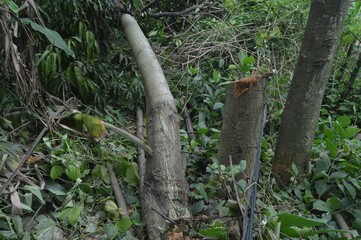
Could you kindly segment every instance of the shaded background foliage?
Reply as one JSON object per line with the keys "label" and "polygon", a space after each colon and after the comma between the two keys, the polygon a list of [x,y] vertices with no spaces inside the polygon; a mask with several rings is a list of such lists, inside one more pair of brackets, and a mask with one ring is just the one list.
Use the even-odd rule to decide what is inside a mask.
{"label": "shaded background foliage", "polygon": [[[177,102],[178,110],[182,118],[181,135],[182,149],[187,158],[187,177],[190,184],[190,201],[193,214],[213,214],[212,209],[219,212],[226,211],[225,199],[234,199],[231,170],[218,165],[216,156],[227,84],[249,74],[254,69],[274,71],[274,75],[267,83],[267,95],[268,115],[262,147],[262,173],[258,206],[260,210],[254,228],[264,237],[271,240],[279,219],[288,219],[282,212],[286,211],[313,218],[325,217],[329,220],[327,229],[337,227],[331,216],[334,211],[346,210],[346,219],[358,232],[361,215],[354,202],[359,203],[360,177],[356,174],[360,168],[360,143],[353,137],[357,131],[355,126],[361,126],[360,95],[361,82],[358,74],[347,93],[352,73],[357,70],[360,53],[359,44],[361,23],[358,4],[354,4],[347,19],[321,112],[320,122],[314,147],[314,158],[312,171],[308,180],[301,184],[294,183],[290,188],[283,191],[277,188],[270,172],[271,161],[280,119],[298,54],[310,4],[308,0],[267,0],[205,2],[205,8],[196,9],[186,16],[153,18],[151,12],[181,11],[194,5],[197,1],[160,1],[145,12],[140,11],[145,1],[126,1],[127,8],[136,14],[137,19],[158,57]],[[35,61],[38,67],[40,80],[45,90],[65,101],[74,96],[83,103],[80,109],[100,115],[107,121],[127,126],[133,131],[132,120],[136,107],[144,107],[144,95],[139,73],[128,45],[121,30],[114,3],[107,0],[68,0],[64,1],[37,1],[38,6],[46,27],[59,33],[74,52],[74,58],[48,42],[43,35],[29,28],[35,45]],[[112,198],[104,162],[114,163],[117,176],[125,179],[124,190],[130,207],[133,224],[142,229],[137,183],[136,149],[126,141],[116,137],[110,140],[100,141],[100,146],[94,146],[86,139],[73,137],[61,129],[44,139],[38,150],[49,156],[48,160],[41,165],[41,169],[51,184],[46,193],[42,192],[47,211],[56,212],[55,218],[68,228],[67,236],[74,234],[81,238],[85,233],[79,233],[77,228],[82,227],[90,232],[101,229],[111,236],[122,236],[118,222],[109,216],[109,212],[102,207],[106,201]],[[35,115],[16,94],[14,76],[1,70],[0,83],[4,87],[0,89],[1,139],[27,143],[41,125],[33,119]],[[217,231],[221,239],[227,239],[228,225],[216,222],[209,223],[200,221],[193,231],[195,237],[201,231],[204,237]],[[190,135],[184,121],[186,110],[190,114],[194,128],[194,136]],[[341,233],[321,233],[309,239],[338,239]],[[36,13],[31,9],[19,13],[21,17],[28,17],[39,24]],[[25,32],[21,31],[17,42],[23,51],[27,51]],[[44,203],[34,197],[33,203],[25,202],[35,209]],[[1,200],[2,210],[7,214],[11,212],[6,201]],[[23,203],[31,192],[27,189],[21,189]],[[66,195],[71,195],[72,206],[64,204]],[[40,227],[33,235],[38,237],[41,232]],[[37,173],[33,170],[27,174],[34,177]],[[240,189],[245,186],[244,182],[238,182]],[[237,166],[238,173],[244,166]],[[70,210],[78,214],[70,215]]]}

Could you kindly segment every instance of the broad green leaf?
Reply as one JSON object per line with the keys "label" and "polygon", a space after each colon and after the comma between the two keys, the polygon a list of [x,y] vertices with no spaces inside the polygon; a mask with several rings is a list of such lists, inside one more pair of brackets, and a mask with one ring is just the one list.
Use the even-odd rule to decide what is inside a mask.
{"label": "broad green leaf", "polygon": [[19,11],[19,7],[15,2],[11,0],[7,0],[6,3],[7,1],[7,5],[11,11],[17,14]]}
{"label": "broad green leaf", "polygon": [[31,19],[27,18],[22,18],[21,21],[25,24],[30,24],[31,26],[34,30],[39,32],[46,36],[50,43],[55,46],[63,50],[66,54],[70,56],[75,57],[75,55],[73,51],[69,48],[61,36],[56,32],[40,25],[32,21]]}
{"label": "broad green leaf", "polygon": [[59,215],[59,218],[62,220],[68,220],[69,224],[71,225],[75,225],[78,221],[78,219],[82,210],[82,207],[79,205],[77,205],[77,206],[69,208],[66,208],[61,211]]}
{"label": "broad green leaf", "polygon": [[115,225],[119,232],[124,233],[131,227],[133,223],[132,222],[130,218],[128,217],[130,216],[124,216],[124,217],[115,223]]}
{"label": "broad green leaf", "polygon": [[38,198],[42,204],[45,204],[45,202],[43,198],[41,193],[40,188],[39,186],[32,186],[26,185],[24,188],[28,190]]}
{"label": "broad green leaf", "polygon": [[345,115],[337,117],[336,121],[340,124],[340,126],[344,128],[345,127],[351,124],[351,120],[350,117],[346,116],[348,115]]}
{"label": "broad green leaf", "polygon": [[120,213],[119,209],[115,202],[110,200],[107,200],[105,203],[105,208],[106,212],[112,216],[113,217],[118,218]]}
{"label": "broad green leaf", "polygon": [[303,236],[308,235],[313,235],[313,228],[308,227],[304,227],[302,228],[294,226],[289,226],[291,227],[281,227],[280,231],[281,233],[281,235],[283,235],[287,237],[300,238]]}
{"label": "broad green leaf", "polygon": [[276,24],[276,27],[275,25],[270,33],[270,36],[273,37],[280,37],[281,35],[280,29]]}
{"label": "broad green leaf", "polygon": [[334,196],[329,198],[328,198],[326,202],[328,206],[329,206],[332,211],[335,211],[340,209],[341,207],[341,200],[338,198]]}
{"label": "broad green leaf", "polygon": [[45,189],[56,195],[61,196],[67,195],[65,191],[67,190],[61,185],[55,182],[47,181],[45,185]]}
{"label": "broad green leaf", "polygon": [[139,177],[138,168],[136,164],[132,164],[131,166],[127,168],[126,172],[126,176],[125,179],[128,183],[132,183],[137,184],[139,183]]}
{"label": "broad green leaf", "polygon": [[107,235],[108,238],[106,239],[113,239],[118,235],[118,231],[116,227],[111,223],[109,223],[105,226],[104,231]]}
{"label": "broad green leaf", "polygon": [[73,165],[69,165],[66,169],[65,172],[68,177],[72,180],[76,180],[76,179],[80,178],[81,174],[80,169],[79,167]]}
{"label": "broad green leaf", "polygon": [[336,158],[337,152],[337,147],[331,140],[327,138],[325,141],[325,142],[327,149],[329,152],[330,157],[334,158],[335,156]]}
{"label": "broad green leaf", "polygon": [[323,219],[313,219],[307,218],[300,216],[288,213],[283,213],[279,215],[278,219],[281,223],[281,227],[288,227],[292,226],[303,227],[311,227],[320,226],[325,224],[325,220]]}
{"label": "broad green leaf", "polygon": [[325,201],[321,200],[316,200],[313,204],[313,209],[314,209],[325,212],[331,212],[331,210],[327,203]]}
{"label": "broad green leaf", "polygon": [[329,179],[337,179],[344,178],[348,175],[346,173],[342,172],[338,171],[340,172],[333,172],[329,177]]}
{"label": "broad green leaf", "polygon": [[334,131],[328,128],[327,127],[324,131],[325,136],[329,139],[332,140],[336,139],[337,136],[336,135]]}
{"label": "broad green leaf", "polygon": [[352,199],[356,199],[356,191],[354,187],[344,179],[343,178],[342,182],[345,187],[350,195]]}
{"label": "broad green leaf", "polygon": [[320,160],[316,161],[315,166],[315,174],[319,173],[319,172],[323,171],[327,172],[331,166],[331,162],[327,155],[322,155]]}
{"label": "broad green leaf", "polygon": [[13,222],[14,228],[18,235],[22,235],[22,234],[24,231],[22,218],[19,216],[14,216],[13,218]]}
{"label": "broad green leaf", "polygon": [[59,177],[64,173],[64,171],[63,167],[62,167],[58,165],[54,165],[54,167],[53,165],[50,172],[50,176],[52,180],[56,180]]}
{"label": "broad green leaf", "polygon": [[220,102],[216,102],[213,106],[213,110],[216,110],[222,108],[224,105],[224,103]]}
{"label": "broad green leaf", "polygon": [[358,133],[359,133],[361,129],[360,129],[356,127],[350,126],[345,129],[345,133],[344,137],[347,139],[352,138]]}
{"label": "broad green leaf", "polygon": [[62,230],[58,227],[57,226],[55,221],[51,218],[44,215],[40,215],[35,219],[38,223],[35,227],[37,235],[37,239],[40,240],[59,240],[64,239],[64,234]]}
{"label": "broad green leaf", "polygon": [[255,63],[255,58],[253,56],[249,56],[245,58],[244,57],[243,63],[244,65],[253,64]]}
{"label": "broad green leaf", "polygon": [[322,179],[315,182],[315,188],[318,195],[318,196],[322,196],[328,189],[327,178],[326,180]]}
{"label": "broad green leaf", "polygon": [[190,209],[192,213],[193,214],[197,214],[201,212],[202,211],[203,211],[205,204],[204,206],[204,201],[202,200],[198,200],[200,201],[197,201],[191,205]]}

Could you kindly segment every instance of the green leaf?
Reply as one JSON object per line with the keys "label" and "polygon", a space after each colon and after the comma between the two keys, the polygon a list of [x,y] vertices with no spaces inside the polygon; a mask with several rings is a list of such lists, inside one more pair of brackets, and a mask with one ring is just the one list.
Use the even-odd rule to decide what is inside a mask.
{"label": "green leaf", "polygon": [[330,209],[333,211],[339,210],[342,206],[341,205],[341,200],[338,198],[334,196],[329,198],[328,198],[326,202]]}
{"label": "green leaf", "polygon": [[113,217],[118,218],[120,213],[119,209],[115,202],[110,200],[107,200],[105,204],[105,208],[106,212],[112,216]]}
{"label": "green leaf", "polygon": [[80,212],[82,211],[82,207],[79,205],[77,205],[77,206],[69,208],[64,209],[60,212],[59,217],[62,220],[68,220],[69,224],[71,225],[75,225],[78,221],[79,215],[80,217]]}
{"label": "green leaf", "polygon": [[350,126],[351,127],[347,127],[345,130],[345,135],[343,136],[347,139],[353,138],[356,134],[360,132],[361,129],[360,129],[356,127]]}
{"label": "green leaf", "polygon": [[343,184],[346,188],[352,199],[356,199],[356,191],[354,187],[346,181],[345,180],[344,178],[342,181]]}
{"label": "green leaf", "polygon": [[361,219],[355,219],[352,224],[352,228],[360,232],[361,232]]}
{"label": "green leaf", "polygon": [[220,78],[220,76],[219,72],[215,69],[213,69],[213,79],[215,83],[218,83]]}
{"label": "green leaf", "polygon": [[333,172],[329,177],[329,179],[337,179],[344,178],[348,175],[346,173],[338,171],[339,172]]}
{"label": "green leaf", "polygon": [[18,235],[22,235],[22,234],[24,231],[22,218],[19,216],[14,216],[13,218],[13,222],[14,228],[16,232]]}
{"label": "green leaf", "polygon": [[314,209],[325,212],[331,212],[331,210],[327,203],[325,201],[321,200],[316,200],[313,204],[313,209]]}
{"label": "green leaf", "polygon": [[328,189],[327,178],[326,180],[322,179],[323,180],[319,180],[315,182],[315,188],[318,195],[318,196],[322,196]]}
{"label": "green leaf", "polygon": [[224,105],[224,103],[220,102],[216,102],[213,106],[213,110],[216,110],[222,108]]}
{"label": "green leaf", "polygon": [[22,17],[21,22],[25,24],[30,24],[31,26],[34,30],[39,32],[46,36],[50,43],[55,46],[61,49],[69,56],[75,57],[75,55],[73,51],[69,48],[61,36],[56,32],[40,25],[32,21],[31,19],[27,18],[23,18]]}
{"label": "green leaf", "polygon": [[298,169],[295,163],[292,163],[292,167],[291,165],[293,175],[296,176],[298,175]]}
{"label": "green leaf", "polygon": [[331,162],[327,155],[320,156],[323,157],[317,161],[316,160],[315,169],[315,174],[317,174],[321,172],[322,171],[323,171],[327,172],[331,166]]}
{"label": "green leaf", "polygon": [[109,223],[105,226],[104,231],[107,235],[108,238],[106,239],[113,239],[118,235],[118,231],[116,227],[113,224]]}
{"label": "green leaf", "polygon": [[200,230],[200,232],[199,233],[204,236],[209,237],[220,239],[223,239],[228,233],[226,229],[224,228],[220,222],[217,222],[213,224],[215,225],[208,227],[210,228]]}
{"label": "green leaf", "polygon": [[45,189],[56,195],[61,196],[67,195],[65,191],[65,188],[61,185],[55,182],[49,181],[47,181],[45,185]]}
{"label": "green leaf", "polygon": [[278,37],[278,39],[281,35],[280,29],[276,24],[276,27],[275,25],[270,33],[270,36],[273,37]]}
{"label": "green leaf", "polygon": [[37,235],[37,239],[40,240],[49,240],[64,239],[64,235],[63,231],[59,228],[57,226],[54,220],[51,218],[44,215],[39,215],[36,219],[38,223],[35,227]]}
{"label": "green leaf", "polygon": [[133,164],[129,167],[128,167],[126,171],[126,175],[125,180],[129,183],[133,183],[138,184],[139,182],[139,177],[138,168],[136,164],[135,163]]}
{"label": "green leaf", "polygon": [[237,69],[237,66],[233,64],[231,64],[228,66],[228,70],[232,70]]}
{"label": "green leaf", "polygon": [[191,205],[190,209],[193,215],[200,213],[202,211],[203,211],[205,204],[204,206],[204,201],[202,200],[200,200],[195,202]]}
{"label": "green leaf", "polygon": [[19,11],[19,7],[16,3],[11,0],[6,1],[7,3],[7,5],[11,11],[17,14]]}
{"label": "green leaf", "polygon": [[351,120],[350,117],[346,116],[348,115],[345,115],[337,117],[336,121],[340,124],[340,126],[344,128],[345,127],[351,124]]}
{"label": "green leaf", "polygon": [[327,149],[329,152],[330,157],[334,158],[335,156],[336,158],[337,152],[337,147],[331,140],[327,138],[325,141],[325,142]]}
{"label": "green leaf", "polygon": [[59,177],[64,173],[64,171],[63,167],[62,167],[58,165],[54,165],[54,167],[53,165],[50,172],[50,176],[52,180],[56,180]]}
{"label": "green leaf", "polygon": [[130,218],[128,217],[130,216],[124,216],[124,217],[115,223],[115,225],[119,232],[124,233],[131,227],[133,223],[132,222]]}
{"label": "green leaf", "polygon": [[39,186],[32,186],[26,185],[24,188],[28,190],[38,198],[42,204],[45,204],[45,202],[43,198],[41,193],[40,188]]}
{"label": "green leaf", "polygon": [[81,174],[80,169],[79,167],[73,165],[69,165],[66,169],[65,174],[66,172],[66,174],[71,180],[75,180],[79,178],[80,178]]}
{"label": "green leaf", "polygon": [[303,227],[312,227],[324,225],[326,223],[324,219],[314,219],[306,218],[301,216],[295,215],[288,213],[283,213],[278,216],[278,219],[281,223],[281,227],[288,227],[292,226]]}
{"label": "green leaf", "polygon": [[255,62],[255,58],[253,56],[249,56],[245,58],[244,57],[243,64],[245,65],[254,64]]}
{"label": "green leaf", "polygon": [[289,227],[281,227],[280,231],[282,235],[284,235],[287,237],[300,238],[306,235],[313,235],[313,228],[306,227],[302,228],[296,227],[297,226],[293,226]]}

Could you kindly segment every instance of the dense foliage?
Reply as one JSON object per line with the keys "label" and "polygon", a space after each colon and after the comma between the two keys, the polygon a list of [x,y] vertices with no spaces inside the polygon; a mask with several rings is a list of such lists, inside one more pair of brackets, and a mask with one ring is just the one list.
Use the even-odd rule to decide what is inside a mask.
{"label": "dense foliage", "polygon": [[[277,132],[308,15],[309,0],[237,1],[227,0],[203,5],[184,16],[157,18],[151,16],[153,12],[180,11],[191,6],[196,2],[161,1],[147,12],[141,12],[144,0],[125,1],[128,9],[135,14],[159,59],[177,103],[178,110],[182,119],[181,130],[182,149],[187,159],[187,178],[190,189],[190,208],[195,217],[192,223],[185,223],[191,238],[213,237],[219,239],[229,239],[228,233],[242,212],[237,206],[237,197],[245,204],[246,181],[235,182],[234,177],[245,169],[245,161],[231,169],[218,164],[217,153],[226,87],[230,82],[247,75],[254,69],[275,72],[267,84],[268,115],[262,146],[262,164],[254,232],[254,239],[342,239],[343,233],[335,222],[335,215],[341,214],[356,238],[361,235],[360,189],[361,147],[360,135],[361,117],[361,82],[358,73],[361,58],[359,44],[361,23],[358,2],[354,2],[347,19],[321,112],[314,148],[311,171],[302,183],[298,183],[298,167],[293,167],[293,184],[284,190],[278,187],[270,171]],[[136,160],[137,148],[119,136],[111,136],[97,142],[62,128],[55,128],[36,147],[37,155],[32,155],[22,169],[23,179],[19,186],[11,186],[14,192],[5,194],[0,200],[0,239],[126,239],[125,233],[132,225],[139,236],[143,229],[138,188],[139,178]],[[43,21],[33,9],[20,10],[13,1],[3,1],[3,5],[23,20],[24,27],[31,35],[35,48],[35,60],[41,84],[46,91],[64,101],[76,96],[82,103],[77,109],[119,126],[123,126],[134,132],[134,114],[137,107],[145,107],[141,78],[128,45],[121,30],[118,16],[111,0],[63,1],[37,1]],[[1,72],[0,77],[1,116],[0,121],[1,184],[5,182],[10,172],[15,169],[28,144],[42,127],[37,111],[27,107],[14,88],[14,76]],[[119,209],[115,204],[106,163],[112,163],[116,175],[120,180],[129,209]],[[66,45],[62,48],[49,41],[47,34],[36,29],[35,24],[42,26],[42,20],[47,28],[59,33]],[[17,43],[26,49],[27,32],[21,30]],[[194,129],[194,135],[185,127],[186,113],[190,115]],[[129,218],[122,217],[122,211],[129,211]],[[57,107],[53,106],[49,113],[57,111]]]}

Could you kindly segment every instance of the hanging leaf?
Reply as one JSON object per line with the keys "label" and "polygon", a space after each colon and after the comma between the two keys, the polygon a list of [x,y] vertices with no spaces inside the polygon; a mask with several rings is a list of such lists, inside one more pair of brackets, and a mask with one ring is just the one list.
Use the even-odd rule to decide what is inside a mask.
{"label": "hanging leaf", "polygon": [[69,56],[75,57],[75,55],[73,51],[69,48],[62,37],[56,32],[40,25],[32,21],[31,19],[27,18],[23,18],[22,17],[21,22],[25,24],[30,24],[31,26],[34,30],[39,32],[46,36],[48,40],[49,40],[51,44],[61,49]]}

